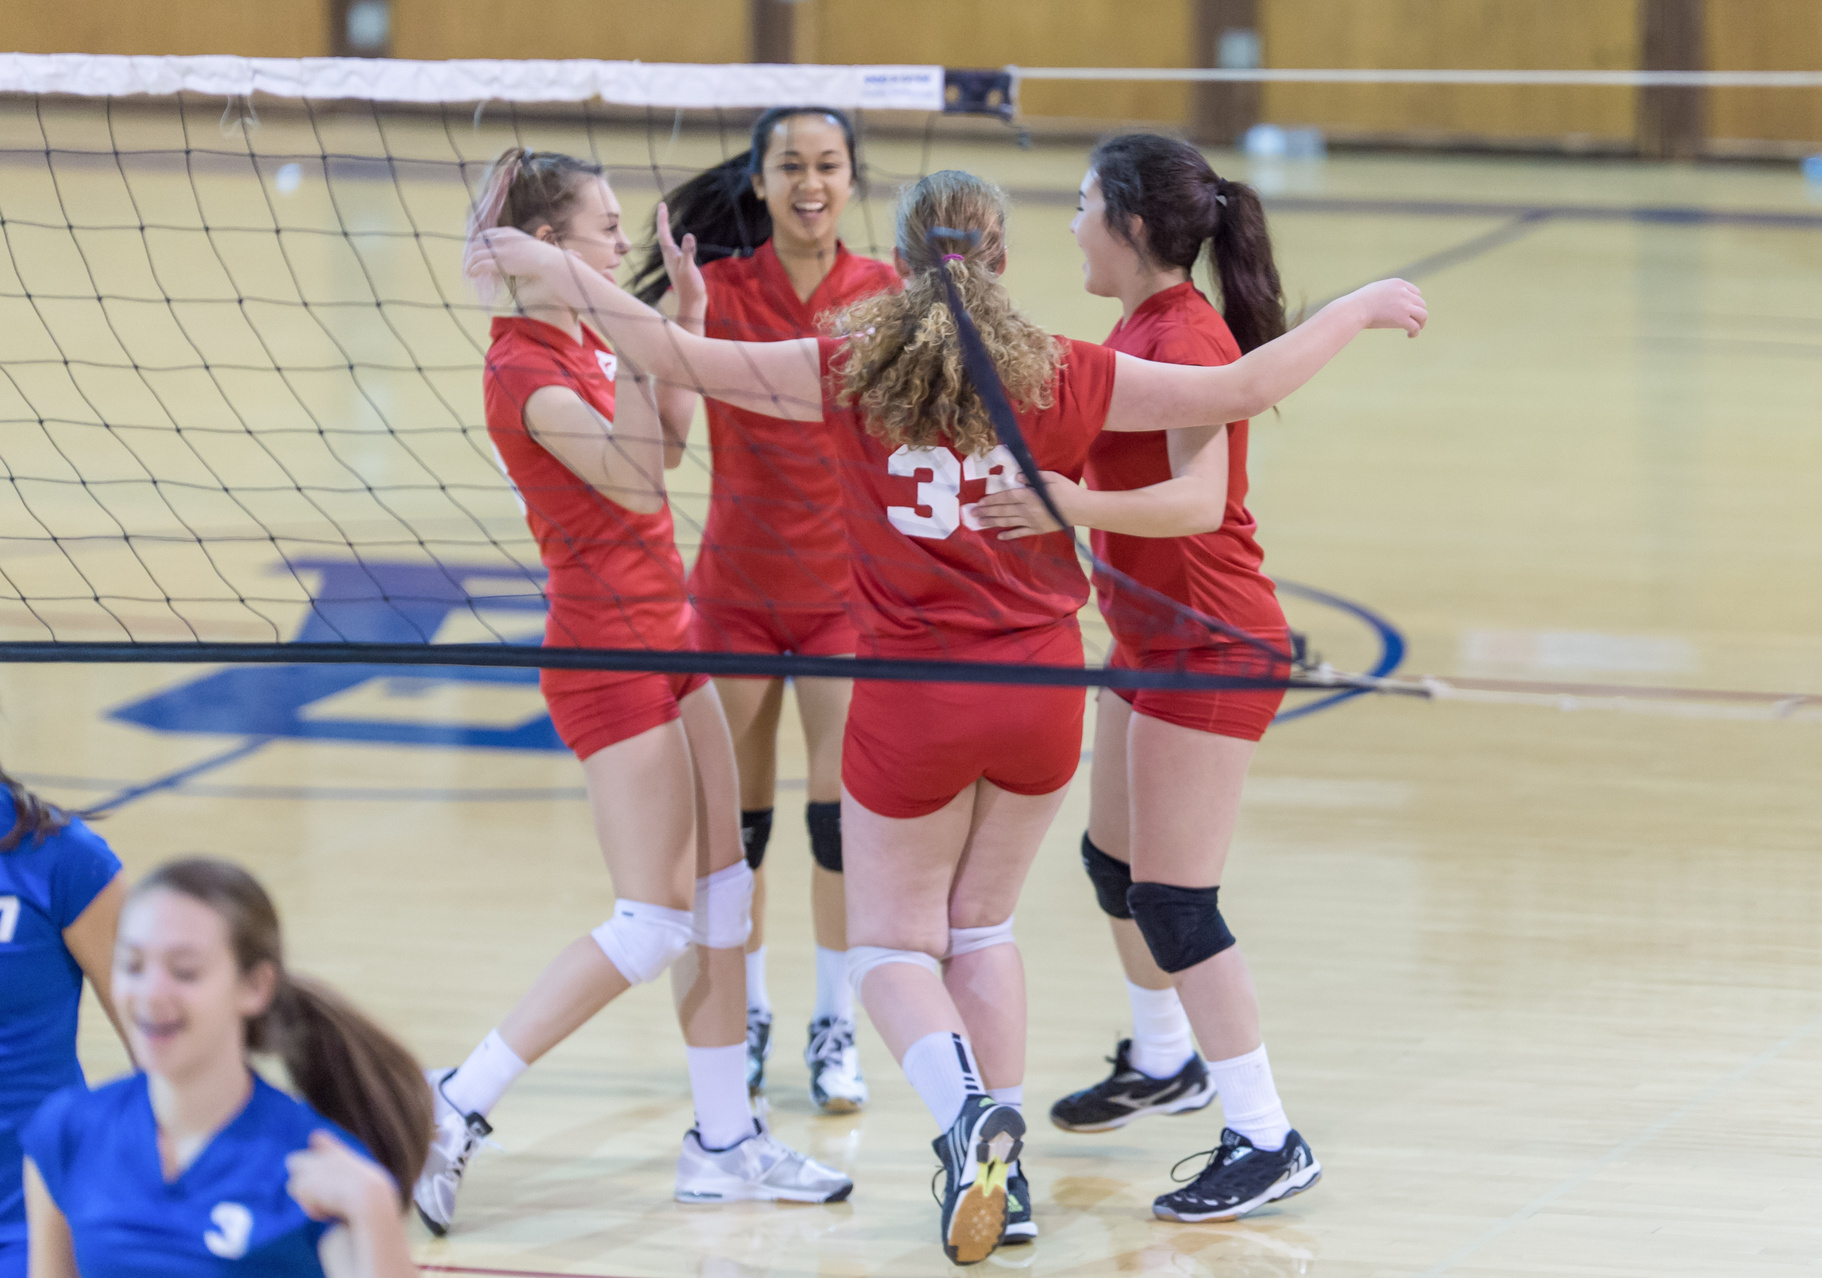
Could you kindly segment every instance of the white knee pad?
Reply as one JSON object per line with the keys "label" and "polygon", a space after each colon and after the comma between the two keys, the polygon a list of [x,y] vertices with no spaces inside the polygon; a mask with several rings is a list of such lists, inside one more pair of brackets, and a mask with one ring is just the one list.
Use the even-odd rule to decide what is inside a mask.
{"label": "white knee pad", "polygon": [[951,928],[950,933],[950,944],[945,959],[950,959],[1000,945],[1014,944],[1014,917],[1010,916],[998,925],[974,928]]}
{"label": "white knee pad", "polygon": [[689,912],[636,901],[616,900],[611,918],[591,931],[591,935],[609,961],[634,985],[653,981],[688,949],[691,943],[691,916]]}
{"label": "white knee pad", "polygon": [[924,952],[869,946],[851,946],[848,950],[848,976],[856,996],[859,997],[861,986],[867,974],[879,967],[895,963],[902,963],[921,968],[941,978],[941,965],[937,959]]}
{"label": "white knee pad", "polygon": [[751,931],[751,906],[754,888],[754,876],[751,867],[743,860],[729,867],[696,880],[692,914],[692,939],[695,944],[714,949],[738,948],[744,945]]}

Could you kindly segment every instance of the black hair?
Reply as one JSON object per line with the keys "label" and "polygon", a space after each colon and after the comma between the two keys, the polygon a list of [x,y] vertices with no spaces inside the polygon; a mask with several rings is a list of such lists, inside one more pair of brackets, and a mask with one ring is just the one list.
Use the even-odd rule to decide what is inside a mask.
{"label": "black hair", "polygon": [[0,835],[0,853],[9,852],[34,842],[43,836],[54,834],[67,826],[73,816],[42,799],[4,771],[0,769],[0,787],[9,792],[13,802],[14,822],[11,829]]}
{"label": "black hair", "polygon": [[[1108,226],[1115,235],[1158,264],[1192,271],[1205,243],[1210,247],[1211,269],[1225,319],[1243,354],[1286,332],[1283,294],[1260,198],[1252,187],[1217,176],[1197,147],[1185,141],[1155,134],[1135,133],[1104,139],[1090,155],[1089,166],[1101,186]],[[1142,244],[1133,226],[1135,216],[1142,222]]]}
{"label": "black hair", "polygon": [[[665,196],[673,235],[679,242],[686,233],[696,235],[698,262],[705,263],[723,258],[749,256],[773,234],[771,217],[763,199],[754,191],[752,179],[762,172],[772,133],[780,122],[801,115],[823,116],[839,125],[845,137],[853,183],[858,190],[862,180],[853,123],[844,111],[823,106],[792,106],[767,109],[754,124],[749,148],[679,185]],[[657,241],[654,211],[653,231],[640,251],[629,290],[649,305],[655,305],[670,287]]]}

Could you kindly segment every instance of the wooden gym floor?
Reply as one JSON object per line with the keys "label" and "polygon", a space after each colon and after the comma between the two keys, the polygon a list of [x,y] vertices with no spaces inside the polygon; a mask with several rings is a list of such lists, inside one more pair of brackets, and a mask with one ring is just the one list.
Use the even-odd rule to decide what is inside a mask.
{"label": "wooden gym floor", "polygon": [[[1362,697],[1278,726],[1259,750],[1223,898],[1255,970],[1282,1095],[1327,1169],[1317,1191],[1233,1225],[1167,1226],[1147,1212],[1173,1161],[1215,1143],[1216,1111],[1099,1136],[1066,1136],[1043,1122],[1050,1100],[1097,1077],[1126,1017],[1118,970],[1074,853],[1087,808],[1084,774],[1052,831],[1018,914],[1032,1001],[1029,1159],[1041,1239],[989,1263],[1048,1275],[1790,1275],[1822,1265],[1822,783],[1816,702],[1648,698],[1622,703],[1523,696],[1508,702]],[[1371,333],[1254,433],[1254,501],[1271,572],[1358,606],[1292,599],[1295,619],[1339,667],[1367,669],[1404,644],[1402,671],[1542,689],[1570,682],[1781,694],[1822,693],[1822,435],[1822,202],[1788,170],[1366,155],[1265,168],[1216,157],[1266,190],[1290,298],[1313,303],[1390,272],[1420,279],[1433,312],[1421,341]],[[61,802],[109,807],[102,829],[134,873],[183,852],[228,855],[255,867],[281,903],[295,966],[338,982],[437,1064],[458,1061],[564,941],[598,923],[609,902],[574,761],[540,736],[535,688],[400,670],[295,688],[258,673],[229,686],[192,667],[70,665],[0,669],[0,760]],[[144,156],[116,171],[110,149],[182,146],[168,115],[121,112],[112,143],[93,114],[5,111],[0,196],[10,257],[0,268],[3,454],[18,475],[55,471],[37,417],[158,422],[147,395],[213,422],[227,399],[255,432],[302,406],[327,426],[368,423],[346,463],[372,485],[412,479],[383,425],[426,427],[415,446],[477,485],[460,519],[430,500],[386,518],[351,496],[341,526],[402,559],[400,525],[441,537],[439,557],[496,570],[527,552],[510,500],[449,426],[480,423],[474,313],[398,319],[412,360],[455,369],[279,388],[268,374],[222,392],[122,365],[259,362],[234,344],[259,329],[284,363],[296,314],[203,304],[184,312],[191,355],[151,349],[184,337],[156,290],[370,298],[340,235],[295,234],[289,275],[227,233],[65,231],[69,222],[142,223],[247,223],[348,228],[389,298],[434,284],[459,301],[452,242],[383,233],[459,227],[462,190],[437,172],[343,164],[331,207],[320,165],[274,194],[285,155],[374,151],[371,121],[267,119],[256,136],[267,192],[231,167]],[[855,1118],[813,1117],[797,1052],[811,997],[800,741],[786,729],[768,925],[777,1031],[770,1110],[782,1138],[855,1175],[853,1201],[833,1208],[681,1207],[668,1194],[690,1101],[665,989],[638,989],[533,1069],[495,1113],[498,1145],[474,1163],[451,1238],[419,1241],[426,1268],[453,1273],[751,1277],[938,1274],[928,1118],[869,1029],[861,1037],[875,1102]],[[73,594],[52,525],[105,590],[145,600],[141,570],[169,595],[264,594],[261,607],[115,602],[139,638],[291,638],[307,612],[268,542],[222,541],[217,568],[152,542],[138,571],[81,488],[0,486],[8,577],[27,595]],[[1118,311],[1083,294],[1068,224],[1082,149],[939,142],[932,162],[993,175],[1015,193],[1011,288],[1051,328],[1099,339]],[[392,154],[486,156],[507,130],[391,120]],[[535,631],[538,618],[511,599],[432,618],[444,640]],[[596,131],[633,217],[650,208],[646,134]],[[919,171],[917,145],[878,142],[872,232],[856,211],[852,243],[884,240],[892,174]],[[122,637],[103,611],[79,598],[37,605],[62,640]],[[152,297],[110,336],[97,307],[47,298],[99,291]],[[115,515],[144,535],[177,525],[127,483]],[[87,1016],[81,1046],[93,1077],[123,1064],[103,1022]],[[659,130],[652,145],[673,165],[712,158],[714,139]],[[98,474],[132,476],[103,432],[70,430]],[[249,496],[251,516],[302,538],[324,526]],[[706,477],[698,460],[679,473],[680,527],[699,515]],[[377,363],[395,363],[366,316],[336,334]],[[210,106],[193,113],[194,145],[233,151]],[[17,602],[0,611],[6,639],[48,637]],[[249,517],[221,506],[185,518],[236,536]],[[50,185],[40,127],[72,149]],[[586,146],[573,129],[528,130],[537,146]],[[268,470],[228,459],[219,473],[252,487]],[[116,368],[67,373],[53,350]]]}

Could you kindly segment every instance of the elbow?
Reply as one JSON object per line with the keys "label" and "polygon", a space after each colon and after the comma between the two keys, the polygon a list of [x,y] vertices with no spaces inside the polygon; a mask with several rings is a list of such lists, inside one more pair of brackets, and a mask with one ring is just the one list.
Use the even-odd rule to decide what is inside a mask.
{"label": "elbow", "polygon": [[685,450],[682,445],[666,446],[664,453],[663,466],[665,470],[674,470],[679,468],[684,460]]}

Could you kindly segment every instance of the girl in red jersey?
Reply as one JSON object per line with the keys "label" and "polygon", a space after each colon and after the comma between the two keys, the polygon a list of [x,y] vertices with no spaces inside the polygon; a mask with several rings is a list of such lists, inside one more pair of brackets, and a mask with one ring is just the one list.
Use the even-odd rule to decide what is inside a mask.
{"label": "girl in red jersey", "polygon": [[[840,217],[856,188],[858,168],[852,123],[842,112],[822,107],[782,107],[766,111],[754,125],[751,148],[670,191],[655,221],[655,236],[632,283],[635,294],[654,305],[668,289],[667,263],[678,269],[677,242],[693,235],[701,250],[709,336],[755,341],[813,336],[818,316],[900,284],[891,265],[848,252],[838,237]],[[839,484],[831,457],[798,423],[710,399],[707,409],[712,465],[711,497],[701,550],[688,580],[693,603],[692,646],[702,651],[851,656],[856,634],[846,606],[848,571],[843,528],[827,513],[839,505]],[[840,745],[852,687],[848,680],[800,678],[793,681],[808,754],[806,819],[813,856],[812,913],[816,952],[816,997],[805,1054],[813,1102],[826,1113],[851,1112],[868,1097],[855,1051],[851,986],[846,971],[840,816]],[[754,926],[747,948],[747,1078],[750,1091],[762,1088],[773,1017],[765,980],[764,859],[773,817],[777,739],[784,680],[730,676],[715,681],[736,745],[744,854],[755,873]],[[688,387],[674,387],[658,399],[670,432],[684,435],[697,398]]]}
{"label": "girl in red jersey", "polygon": [[[1223,925],[1183,953],[1166,935],[1150,945],[1142,899],[1216,899],[1249,759],[1283,699],[1283,690],[1181,691],[1103,689],[1099,697],[1084,864],[1112,928],[1127,982],[1135,1033],[1117,1045],[1111,1076],[1054,1104],[1051,1121],[1068,1131],[1105,1131],[1147,1114],[1197,1111],[1221,1094],[1226,1130],[1193,1182],[1155,1200],[1158,1217],[1181,1221],[1231,1219],[1315,1184],[1321,1165],[1284,1115],[1262,1041],[1257,1000],[1244,957]],[[1091,157],[1072,229],[1084,254],[1087,291],[1119,299],[1124,312],[1106,345],[1148,359],[1195,365],[1227,365],[1285,331],[1282,296],[1261,202],[1251,187],[1217,177],[1197,148],[1183,141],[1140,133],[1103,141]],[[1064,476],[1049,476],[1048,492],[1066,519],[1089,527],[1099,560],[1184,607],[1282,648],[1289,635],[1245,505],[1247,421],[1191,429],[1102,436],[1089,454],[1086,490]],[[1096,578],[1098,601],[1116,642],[1110,665],[1273,678],[1285,673],[1255,648],[1187,622],[1182,612],[1103,575]],[[983,518],[1010,539],[1055,528],[1029,489],[990,498]],[[1226,319],[1190,281],[1205,244],[1223,301]]]}
{"label": "girl in red jersey", "polygon": [[[431,1073],[439,1127],[414,1196],[423,1220],[438,1235],[448,1228],[464,1167],[490,1128],[485,1116],[523,1070],[626,990],[671,969],[698,1120],[679,1156],[675,1195],[683,1201],[779,1200],[824,1202],[846,1197],[852,1182],[779,1144],[752,1115],[744,1083],[744,964],[752,876],[739,849],[733,749],[715,691],[703,676],[545,669],[539,679],[558,733],[581,760],[601,846],[618,895],[609,921],[569,945],[458,1069]],[[511,279],[516,314],[494,318],[483,380],[489,433],[530,523],[548,573],[545,646],[674,651],[686,647],[689,612],[663,481],[665,441],[650,390],[597,338],[547,280]],[[576,271],[603,280],[628,250],[617,202],[599,167],[564,155],[512,149],[497,160],[477,207],[471,235],[502,225],[536,237]],[[682,310],[700,316],[699,277],[684,276]]]}
{"label": "girl in red jersey", "polygon": [[[995,188],[964,173],[942,172],[924,177],[900,202],[894,259],[907,288],[862,302],[842,316],[839,338],[746,344],[694,337],[599,278],[576,270],[551,246],[505,231],[484,236],[484,252],[502,269],[546,280],[658,378],[715,387],[715,395],[799,421],[827,420],[839,462],[862,654],[1070,667],[1083,659],[1075,615],[1089,591],[1066,534],[1003,541],[979,519],[982,499],[1013,484],[1017,468],[964,371],[944,283],[953,283],[977,325],[1041,468],[1078,477],[1098,432],[1181,428],[1248,417],[1289,394],[1365,327],[1421,328],[1425,317],[1418,291],[1401,281],[1382,281],[1332,304],[1304,326],[1226,368],[1160,364],[1047,335],[1017,312],[999,279],[1005,264],[1004,201]],[[1025,1016],[1022,966],[1012,936],[1012,911],[1025,875],[1078,762],[1084,698],[1079,690],[1036,685],[933,684],[862,681],[854,695],[843,746],[843,809],[851,976],[872,1020],[943,1131],[934,1143],[946,1175],[940,1233],[949,1258],[967,1264],[1036,1233],[1019,1165]]]}

